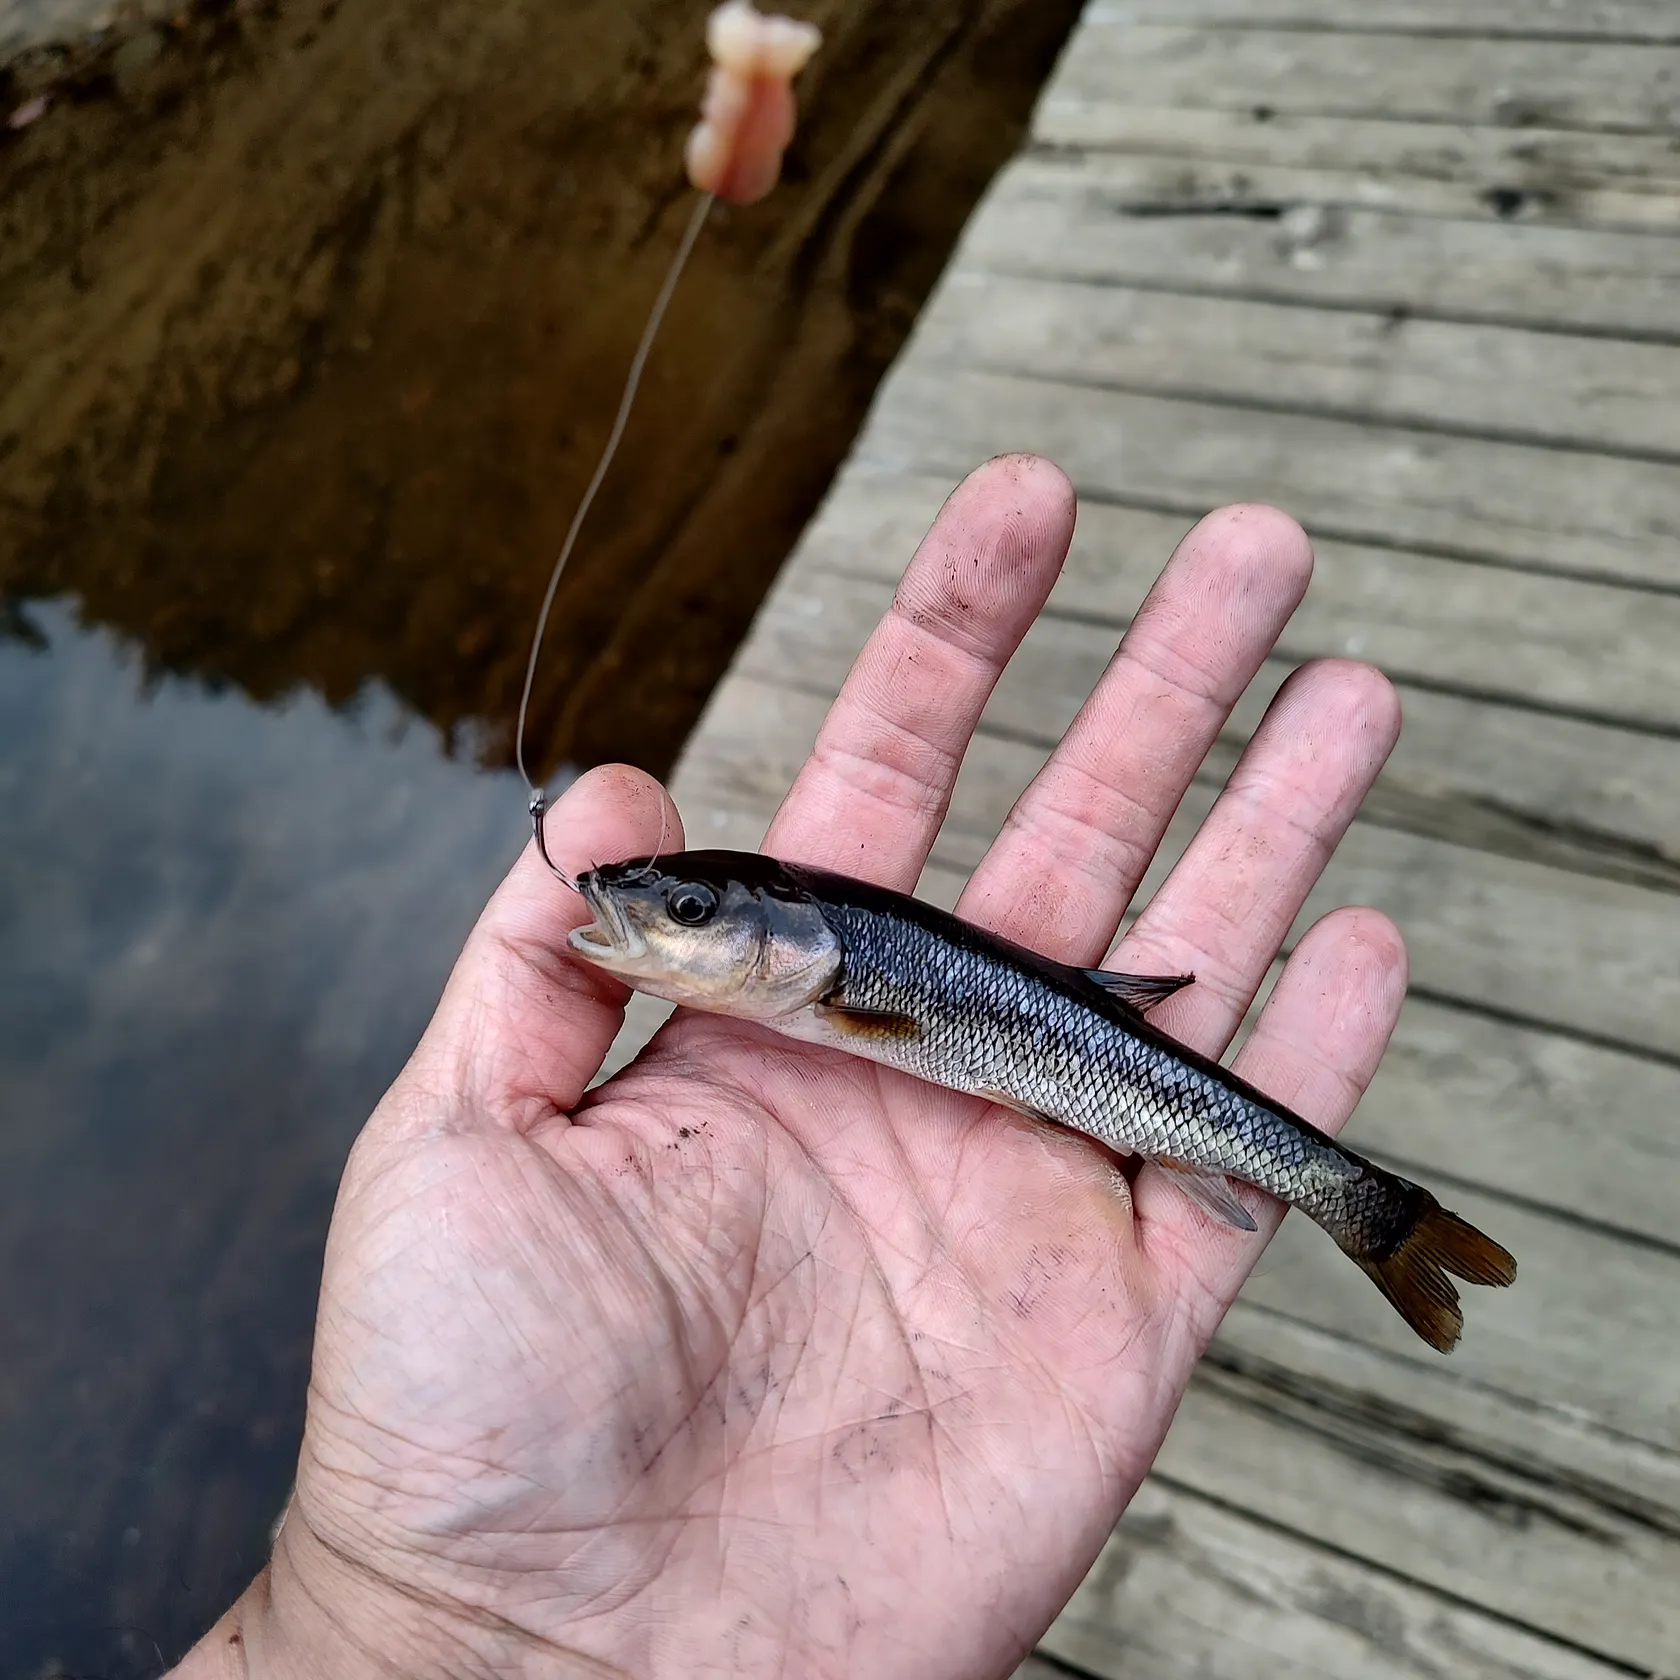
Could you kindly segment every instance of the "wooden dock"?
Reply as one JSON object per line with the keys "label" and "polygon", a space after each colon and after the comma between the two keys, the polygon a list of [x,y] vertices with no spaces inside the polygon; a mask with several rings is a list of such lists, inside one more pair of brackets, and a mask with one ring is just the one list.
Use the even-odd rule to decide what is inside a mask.
{"label": "wooden dock", "polygon": [[1379,663],[1400,686],[1408,722],[1399,751],[1305,913],[1363,901],[1391,913],[1409,938],[1414,988],[1388,1061],[1350,1132],[1360,1147],[1439,1185],[1522,1256],[1519,1288],[1474,1297],[1465,1345],[1448,1361],[1423,1350],[1322,1238],[1290,1221],[1204,1362],[1153,1476],[1027,1672],[1161,1680],[1583,1680],[1680,1675],[1680,9],[1673,0],[1113,0],[1091,5],[1042,103],[1030,146],[997,182],[878,402],[853,458],[787,568],[689,747],[676,784],[692,844],[755,844],[916,541],[955,480],[988,454],[1030,448],[1058,460],[1081,490],[1080,530],[1064,580],[990,706],[922,891],[947,903],[1098,675],[1146,586],[1187,525],[1214,504],[1258,497],[1292,511],[1314,535],[1319,567],[1306,603],[1188,796],[1163,857],[1175,857],[1286,670],[1312,655],[1353,654]]}

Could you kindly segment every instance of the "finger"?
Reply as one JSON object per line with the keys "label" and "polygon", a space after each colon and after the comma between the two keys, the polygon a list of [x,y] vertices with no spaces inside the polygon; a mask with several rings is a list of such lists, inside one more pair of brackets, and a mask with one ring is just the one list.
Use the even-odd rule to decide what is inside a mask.
{"label": "finger", "polygon": [[1284,514],[1264,506],[1234,506],[1206,516],[1183,540],[1129,627],[1110,666],[1047,765],[1022,795],[962,897],[960,913],[1061,959],[1092,964],[1105,950],[1186,788],[1236,701],[1261,666],[1307,587],[1312,568],[1312,549],[1300,527]]}
{"label": "finger", "polygon": [[[551,873],[530,844],[497,890],[470,935],[417,1053],[375,1122],[394,1128],[511,1126],[522,1131],[572,1109],[596,1074],[621,1023],[629,990],[597,968],[569,956],[566,936],[591,918],[581,898]],[[545,838],[555,865],[572,877],[598,863],[682,849],[684,833],[674,806],[658,781],[627,765],[608,765],[589,771],[572,784],[546,815]]]}
{"label": "finger", "polygon": [[[1403,939],[1389,919],[1371,908],[1350,908],[1333,912],[1309,928],[1291,955],[1252,1032],[1232,1064],[1239,1074],[1299,1115],[1333,1135],[1342,1128],[1371,1081],[1399,1017],[1406,991],[1407,965]],[[1163,1172],[1141,1174],[1134,1193],[1140,1246],[1162,1275],[1176,1285],[1186,1334],[1185,1362],[1198,1356],[1285,1214],[1283,1204],[1257,1192],[1243,1196],[1259,1227],[1258,1234],[1240,1233],[1216,1223],[1191,1206]]]}
{"label": "finger", "polygon": [[764,848],[776,856],[832,868],[901,889],[915,884],[945,813],[958,766],[997,678],[1046,599],[1066,554],[1074,521],[1074,492],[1064,475],[1048,461],[1016,454],[981,466],[953,493],[915,554],[887,614],[858,657],[819,734],[814,750],[771,825]]}

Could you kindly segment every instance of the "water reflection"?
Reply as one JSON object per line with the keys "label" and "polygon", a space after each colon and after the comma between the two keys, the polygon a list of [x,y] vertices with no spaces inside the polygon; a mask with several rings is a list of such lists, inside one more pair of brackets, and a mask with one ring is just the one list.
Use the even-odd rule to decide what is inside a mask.
{"label": "water reflection", "polygon": [[0,642],[0,1463],[0,1668],[8,1675],[152,1676],[213,1618],[256,1566],[295,1457],[321,1243],[342,1158],[361,1121],[412,1045],[473,916],[522,841],[523,800],[516,780],[446,757],[433,734],[376,693],[345,716],[306,694],[272,709],[168,679],[148,689],[109,635],[79,630],[67,608],[32,604]]}

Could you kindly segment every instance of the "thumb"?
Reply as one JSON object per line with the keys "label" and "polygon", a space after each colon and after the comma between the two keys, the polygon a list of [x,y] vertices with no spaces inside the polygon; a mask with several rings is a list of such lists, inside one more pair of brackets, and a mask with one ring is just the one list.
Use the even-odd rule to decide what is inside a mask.
{"label": "thumb", "polygon": [[[420,1046],[375,1120],[388,1130],[473,1130],[510,1127],[522,1132],[573,1108],[597,1072],[621,1024],[629,992],[622,984],[568,954],[567,935],[591,919],[581,897],[545,867],[532,842],[492,897],[469,937]],[[629,766],[608,764],[582,775],[549,810],[544,837],[553,863],[572,878],[597,864],[683,848],[683,830],[673,802],[655,779]]]}

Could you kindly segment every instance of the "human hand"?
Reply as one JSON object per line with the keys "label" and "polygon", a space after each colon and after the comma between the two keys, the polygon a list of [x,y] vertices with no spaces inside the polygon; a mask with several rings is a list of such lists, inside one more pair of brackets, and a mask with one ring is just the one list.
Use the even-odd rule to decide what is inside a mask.
{"label": "human hand", "polygon": [[[353,1150],[329,1236],[306,1432],[295,1494],[269,1570],[181,1671],[324,1676],[951,1676],[1005,1676],[1063,1605],[1150,1465],[1195,1361],[1280,1216],[1264,1210],[1258,1237],[1216,1225],[1150,1166],[1127,1179],[1093,1142],[746,1023],[680,1012],[632,1066],[586,1095],[622,1017],[623,989],[566,954],[566,934],[589,914],[527,850],[474,930],[426,1036]],[[1182,542],[1094,694],[970,881],[958,912],[1065,961],[1100,960],[1194,770],[1303,593],[1312,561],[1301,531],[1275,511],[1247,506],[1210,515]],[[1012,457],[982,467],[948,502],[837,701],[765,844],[769,852],[909,889],[919,876],[988,690],[1048,594],[1073,529],[1072,491],[1047,463]],[[1397,700],[1375,670],[1338,660],[1307,666],[1283,688],[1186,856],[1124,937],[1113,967],[1198,977],[1154,1017],[1200,1050],[1222,1051],[1398,731]],[[1375,911],[1343,910],[1303,936],[1235,1065],[1271,1095],[1331,1131],[1344,1121],[1375,1069],[1405,992],[1400,937]],[[647,777],[612,766],[582,777],[550,813],[550,849],[566,870],[681,844],[676,816]]]}

